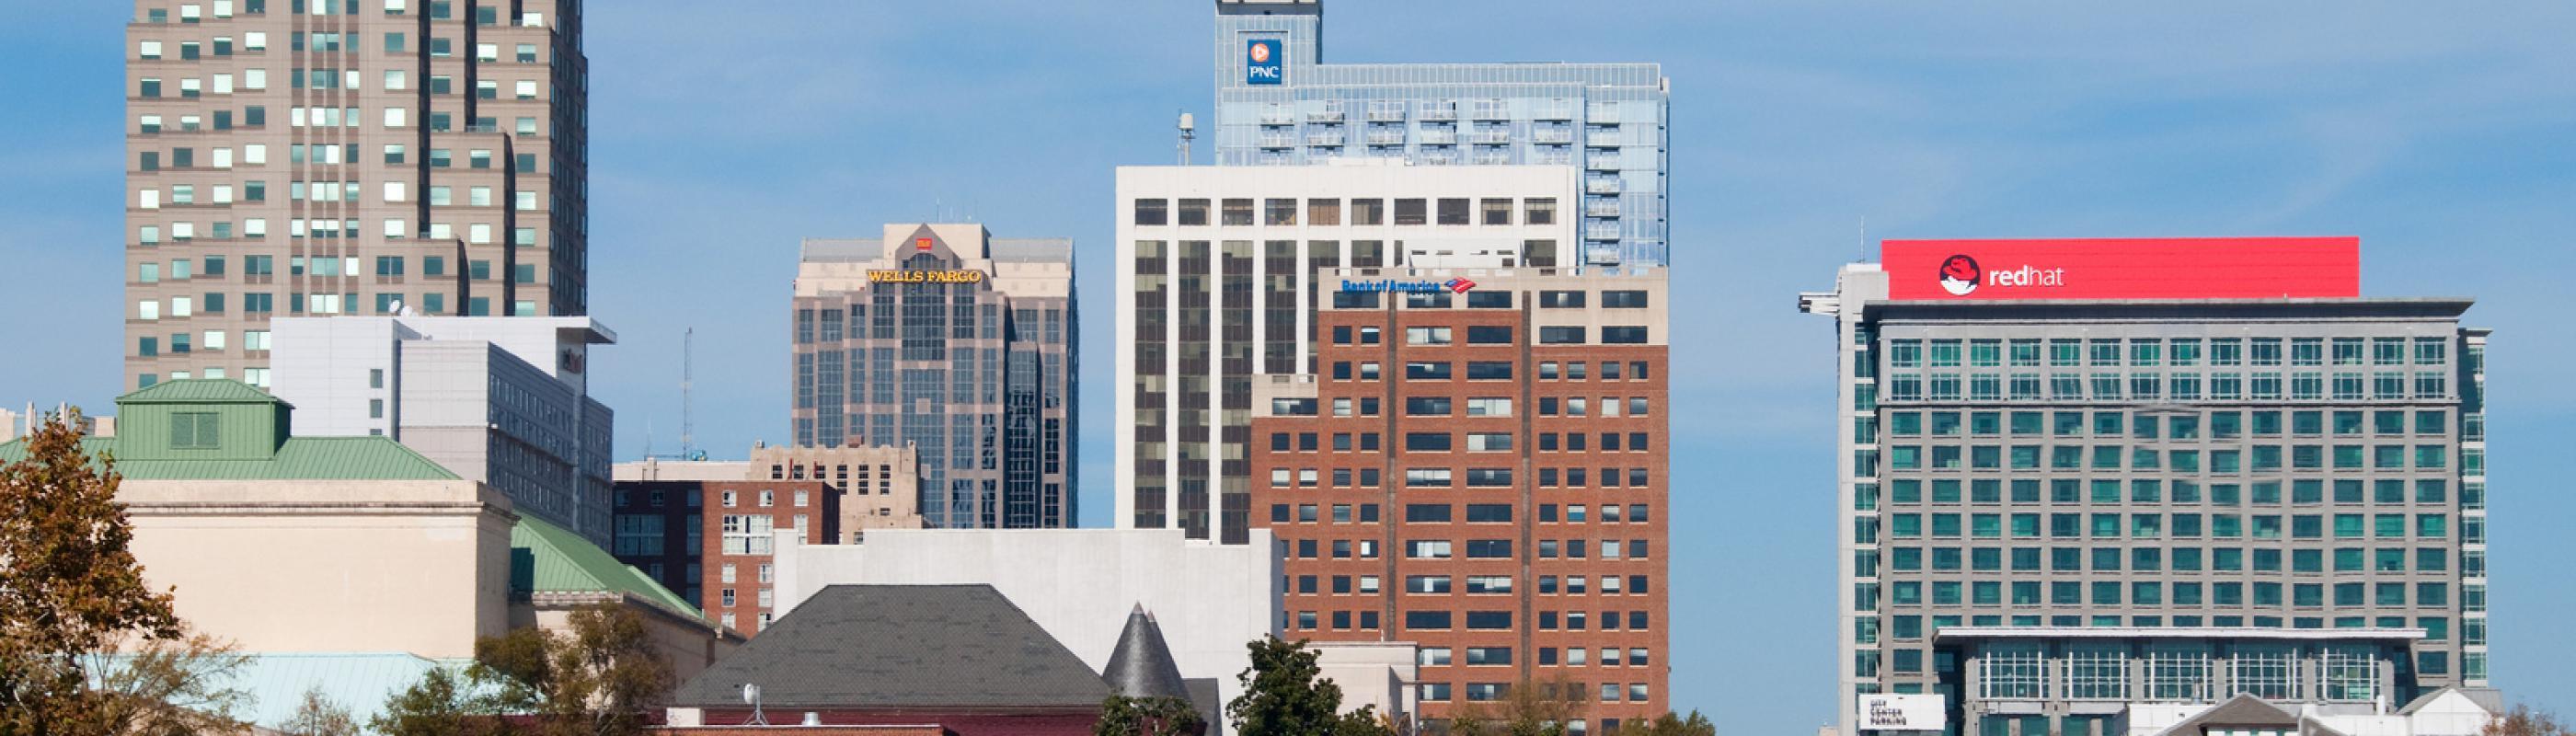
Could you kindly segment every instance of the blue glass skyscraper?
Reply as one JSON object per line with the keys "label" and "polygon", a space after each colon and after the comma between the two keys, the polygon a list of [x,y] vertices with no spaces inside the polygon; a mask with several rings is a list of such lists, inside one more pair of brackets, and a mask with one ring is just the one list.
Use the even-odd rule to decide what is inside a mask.
{"label": "blue glass skyscraper", "polygon": [[1590,264],[1666,265],[1666,224],[1668,82],[1654,63],[1523,63],[1325,64],[1321,52],[1321,0],[1217,0],[1215,54],[1217,163],[1224,165],[1300,165],[1341,157],[1401,158],[1424,165],[1559,164],[1584,169],[1580,258]]}

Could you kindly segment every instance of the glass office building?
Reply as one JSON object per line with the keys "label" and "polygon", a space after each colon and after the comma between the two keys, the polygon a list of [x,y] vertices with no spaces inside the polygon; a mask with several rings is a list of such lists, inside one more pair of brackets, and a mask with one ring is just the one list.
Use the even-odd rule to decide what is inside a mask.
{"label": "glass office building", "polygon": [[1216,158],[1220,165],[1297,165],[1351,157],[1399,158],[1426,165],[1554,164],[1580,166],[1584,173],[1579,247],[1574,254],[1584,264],[1662,265],[1667,263],[1666,232],[1668,82],[1653,63],[1525,63],[1325,64],[1321,51],[1321,4],[1316,0],[1220,0],[1215,4]]}
{"label": "glass office building", "polygon": [[1051,528],[1072,526],[1076,518],[1077,318],[1070,239],[997,239],[976,224],[896,224],[886,226],[882,239],[805,240],[794,292],[794,435],[799,447],[888,446],[916,448],[919,454],[920,514],[931,528]]}
{"label": "glass office building", "polygon": [[[2211,705],[2243,693],[2332,715],[2380,712],[2446,686],[2489,685],[2484,330],[2461,325],[2469,299],[2361,298],[2357,241],[2349,238],[2234,238],[2137,241],[1886,241],[1881,262],[1844,266],[1834,291],[1803,295],[1803,310],[1836,319],[1840,697],[1844,733],[1927,730],[1992,735],[2101,734],[2167,703]],[[1937,697],[1947,728],[1877,726],[1880,704]]]}

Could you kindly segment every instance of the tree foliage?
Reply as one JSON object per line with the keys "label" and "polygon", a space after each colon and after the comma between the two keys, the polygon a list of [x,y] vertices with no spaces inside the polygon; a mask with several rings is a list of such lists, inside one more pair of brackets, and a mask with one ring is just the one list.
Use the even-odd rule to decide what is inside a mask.
{"label": "tree foliage", "polygon": [[526,627],[476,641],[474,661],[461,677],[442,669],[430,671],[420,682],[389,700],[385,713],[371,724],[389,736],[472,736],[482,734],[541,736],[629,736],[644,732],[650,709],[661,705],[675,682],[669,662],[654,646],[642,615],[615,602],[588,605],[571,613],[565,632]]}
{"label": "tree foliage", "polygon": [[2576,736],[2567,725],[2561,722],[2551,712],[2534,710],[2525,705],[2518,704],[2509,711],[2489,722],[2481,731],[2482,736]]}
{"label": "tree foliage", "polygon": [[[92,686],[91,667],[121,644],[144,645],[182,640],[182,627],[167,592],[148,589],[130,546],[132,533],[123,505],[114,500],[118,483],[110,457],[93,461],[79,446],[78,414],[50,417],[27,438],[25,458],[0,469],[0,734],[35,736],[106,734],[139,708],[127,695]],[[173,691],[200,690],[184,684]]]}
{"label": "tree foliage", "polygon": [[1569,723],[1584,716],[1590,701],[1580,687],[1570,682],[1552,679],[1543,681],[1524,681],[1508,686],[1497,701],[1469,704],[1456,710],[1448,731],[1455,736],[1567,736]]}
{"label": "tree foliage", "polygon": [[1104,701],[1101,719],[1095,725],[1094,736],[1200,736],[1206,732],[1206,724],[1196,709],[1186,700],[1173,697],[1146,697],[1136,698],[1114,695]]}
{"label": "tree foliage", "polygon": [[1624,723],[1616,736],[1715,736],[1716,730],[1712,722],[1695,709],[1685,717],[1668,712],[1652,720],[1638,720]]}
{"label": "tree foliage", "polygon": [[1238,676],[1244,692],[1227,705],[1226,712],[1242,736],[1394,736],[1394,730],[1369,707],[1346,714],[1340,713],[1342,693],[1338,685],[1327,679],[1319,679],[1318,653],[1306,649],[1303,642],[1289,642],[1270,636],[1247,644],[1253,665]]}
{"label": "tree foliage", "polygon": [[326,696],[318,686],[308,690],[303,696],[297,710],[279,729],[285,736],[359,736],[359,724],[349,710]]}
{"label": "tree foliage", "polygon": [[108,733],[138,736],[236,732],[249,724],[233,716],[251,705],[252,695],[235,684],[251,659],[236,652],[229,643],[201,633],[178,639],[144,639],[132,642],[123,654],[100,657],[94,675],[97,691],[102,694],[99,711]]}

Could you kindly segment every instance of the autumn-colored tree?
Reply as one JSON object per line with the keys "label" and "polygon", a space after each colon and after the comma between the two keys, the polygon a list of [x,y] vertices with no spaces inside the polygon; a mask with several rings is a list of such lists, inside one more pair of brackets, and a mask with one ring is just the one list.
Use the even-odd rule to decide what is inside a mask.
{"label": "autumn-colored tree", "polygon": [[359,736],[359,724],[351,712],[345,707],[327,697],[318,686],[308,690],[303,696],[297,710],[278,730],[287,736]]}
{"label": "autumn-colored tree", "polygon": [[673,687],[673,672],[666,658],[655,648],[641,614],[616,603],[599,603],[572,611],[567,632],[525,628],[477,641],[475,662],[468,672],[470,680],[490,687],[489,712],[532,716],[533,731],[544,736],[617,736],[641,733],[650,708],[660,705]]}
{"label": "autumn-colored tree", "polygon": [[96,657],[92,676],[102,697],[99,711],[107,733],[137,736],[241,732],[249,725],[234,715],[250,707],[252,694],[236,685],[251,659],[236,652],[230,643],[201,633],[177,639],[139,639],[118,655]]}
{"label": "autumn-colored tree", "polygon": [[1113,695],[1104,701],[1102,714],[1094,729],[1095,736],[1202,736],[1206,731],[1205,721],[1189,701],[1174,697],[1132,697]]}
{"label": "autumn-colored tree", "polygon": [[2535,711],[2527,706],[2518,704],[2509,711],[2489,722],[2482,730],[2482,736],[2576,736],[2568,727],[2547,711]]}
{"label": "autumn-colored tree", "polygon": [[129,546],[132,534],[123,506],[115,500],[118,479],[110,457],[95,461],[81,449],[77,413],[50,417],[25,440],[25,458],[0,469],[0,734],[19,736],[77,736],[112,733],[117,723],[119,694],[92,686],[91,669],[120,644],[133,646],[181,640],[182,628],[167,591],[149,590]]}
{"label": "autumn-colored tree", "polygon": [[1225,708],[1241,736],[1391,736],[1395,734],[1370,706],[1348,714],[1340,713],[1342,694],[1338,685],[1327,679],[1319,679],[1318,653],[1305,649],[1303,642],[1291,642],[1268,636],[1247,644],[1253,665],[1238,676],[1244,691]]}
{"label": "autumn-colored tree", "polygon": [[1616,736],[1715,736],[1715,728],[1712,722],[1695,709],[1685,717],[1669,712],[1650,720],[1645,719],[1633,720],[1622,724]]}
{"label": "autumn-colored tree", "polygon": [[1539,681],[1524,681],[1507,686],[1498,700],[1470,704],[1457,710],[1448,732],[1457,736],[1567,736],[1570,722],[1584,717],[1589,701],[1581,687],[1569,681],[1550,679]]}

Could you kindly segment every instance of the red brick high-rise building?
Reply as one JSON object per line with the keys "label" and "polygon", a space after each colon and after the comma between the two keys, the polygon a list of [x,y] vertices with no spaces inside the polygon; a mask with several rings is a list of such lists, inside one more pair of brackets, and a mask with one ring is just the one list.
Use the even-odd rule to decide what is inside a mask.
{"label": "red brick high-rise building", "polygon": [[1404,641],[1419,646],[1421,714],[1441,720],[1526,682],[1585,701],[1584,728],[1601,730],[1668,711],[1667,531],[1667,280],[1662,269],[1469,269],[1339,269],[1318,274],[1340,288],[1314,315],[1318,374],[1256,381],[1251,456],[1254,525],[1271,529],[1284,557],[1282,629],[1287,637],[1326,641]]}

